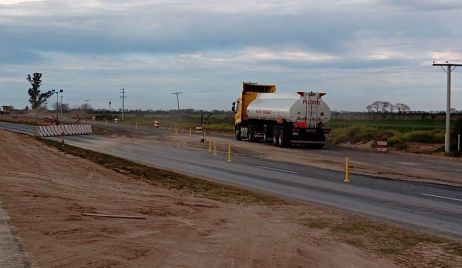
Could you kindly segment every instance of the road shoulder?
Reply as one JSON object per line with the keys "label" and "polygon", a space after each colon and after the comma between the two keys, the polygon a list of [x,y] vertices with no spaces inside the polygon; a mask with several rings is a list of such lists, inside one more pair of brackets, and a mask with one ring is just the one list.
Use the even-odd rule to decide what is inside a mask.
{"label": "road shoulder", "polygon": [[11,222],[8,214],[1,201],[0,202],[0,267],[11,268],[23,268],[30,267],[30,264],[20,244],[16,238],[12,229]]}

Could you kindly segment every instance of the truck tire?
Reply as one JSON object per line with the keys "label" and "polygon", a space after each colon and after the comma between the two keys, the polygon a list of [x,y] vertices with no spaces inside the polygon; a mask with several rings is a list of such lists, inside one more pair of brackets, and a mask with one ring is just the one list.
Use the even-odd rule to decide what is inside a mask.
{"label": "truck tire", "polygon": [[278,146],[282,148],[285,147],[286,147],[285,136],[284,130],[283,129],[279,129],[278,138]]}
{"label": "truck tire", "polygon": [[235,126],[235,136],[236,140],[240,140],[242,139],[241,136],[241,131],[240,126],[239,124]]}
{"label": "truck tire", "polygon": [[263,142],[265,143],[269,143],[270,141],[270,139],[268,135],[268,132],[265,130],[263,134]]}
{"label": "truck tire", "polygon": [[285,147],[289,147],[291,146],[289,134],[289,129],[281,128],[280,130],[279,128],[279,133],[278,137],[279,143],[278,141],[279,147],[283,148]]}
{"label": "truck tire", "polygon": [[272,142],[274,146],[278,146],[279,142],[278,132],[279,134],[279,132],[277,128],[274,128],[272,138]]}
{"label": "truck tire", "polygon": [[254,142],[255,140],[254,133],[253,135],[253,131],[254,127],[253,129],[252,125],[249,125],[248,127],[247,138],[248,136],[248,141],[250,142]]}

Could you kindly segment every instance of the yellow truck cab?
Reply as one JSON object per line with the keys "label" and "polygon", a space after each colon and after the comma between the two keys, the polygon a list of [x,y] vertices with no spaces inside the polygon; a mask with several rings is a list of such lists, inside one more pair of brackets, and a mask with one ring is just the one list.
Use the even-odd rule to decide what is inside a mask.
{"label": "yellow truck cab", "polygon": [[[243,82],[243,90],[237,101],[233,103],[233,111],[235,112],[234,119],[235,130],[237,126],[243,123],[248,120],[247,109],[248,105],[256,98],[258,93],[274,93],[276,90],[276,86],[272,84],[268,84],[266,85],[249,82]],[[238,137],[238,135],[235,136]]]}

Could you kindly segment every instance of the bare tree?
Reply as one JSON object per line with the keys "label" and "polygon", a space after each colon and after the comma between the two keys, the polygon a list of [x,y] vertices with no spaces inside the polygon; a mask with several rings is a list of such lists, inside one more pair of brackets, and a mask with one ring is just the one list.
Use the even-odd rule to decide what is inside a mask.
{"label": "bare tree", "polygon": [[389,109],[391,113],[395,113],[394,112],[396,108],[397,107],[393,104],[390,104],[390,105]]}
{"label": "bare tree", "polygon": [[372,111],[379,112],[381,111],[383,106],[383,102],[381,101],[374,101],[373,103],[368,106],[367,107],[368,111]]}
{"label": "bare tree", "polygon": [[395,103],[395,108],[397,109],[398,113],[406,113],[410,111],[410,107],[405,104],[401,103],[397,103],[396,105]]}
{"label": "bare tree", "polygon": [[386,112],[391,111],[391,108],[389,108],[393,105],[391,103],[387,101],[383,101],[382,104],[381,111],[385,113]]}

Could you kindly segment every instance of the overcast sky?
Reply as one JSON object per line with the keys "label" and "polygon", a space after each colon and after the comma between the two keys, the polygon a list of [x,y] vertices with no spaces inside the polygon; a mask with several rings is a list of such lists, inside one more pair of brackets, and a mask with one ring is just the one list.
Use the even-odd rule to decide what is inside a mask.
{"label": "overcast sky", "polygon": [[[121,107],[120,89],[125,88],[127,92],[126,107],[130,109],[176,109],[176,98],[170,92],[181,91],[180,102],[183,108],[210,109],[230,109],[230,104],[240,93],[242,80],[277,84],[278,91],[293,92],[302,90],[326,92],[325,100],[333,110],[363,111],[367,105],[376,100],[407,103],[413,110],[445,110],[446,75],[440,68],[430,66],[433,60],[462,62],[462,0],[335,0],[290,0],[239,0],[235,1],[209,0],[193,1],[189,0],[81,0],[77,1],[49,0],[40,1],[0,0],[0,105],[10,104],[20,108],[28,105],[26,74],[37,72],[43,73],[43,90],[64,89],[64,102],[79,106],[88,98],[92,107],[105,108],[110,100],[116,108]],[[462,67],[453,72],[453,107],[462,111]]]}

